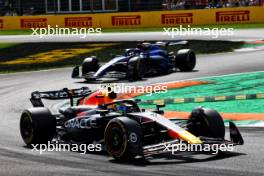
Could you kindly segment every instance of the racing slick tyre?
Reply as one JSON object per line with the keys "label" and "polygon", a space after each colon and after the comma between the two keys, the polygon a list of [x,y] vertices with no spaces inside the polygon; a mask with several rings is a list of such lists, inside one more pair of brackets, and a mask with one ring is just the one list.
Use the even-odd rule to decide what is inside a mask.
{"label": "racing slick tyre", "polygon": [[27,145],[31,147],[31,144],[46,144],[47,142],[52,140],[56,132],[56,120],[55,118],[47,108],[30,108],[32,109],[24,110],[23,112],[20,119],[20,131],[22,138]]}
{"label": "racing slick tyre", "polygon": [[127,78],[132,81],[139,80],[141,80],[143,76],[143,66],[140,59],[138,58],[133,58],[131,59],[130,59],[128,63]]}
{"label": "racing slick tyre", "polygon": [[194,51],[190,49],[182,49],[178,51],[176,56],[175,65],[176,68],[179,68],[180,71],[191,71],[195,68],[196,62],[196,56]]}
{"label": "racing slick tyre", "polygon": [[134,158],[136,156],[142,154],[142,130],[140,125],[138,122],[127,117],[117,117],[119,118],[112,119],[108,124],[106,127],[104,135],[104,139],[105,145],[107,151],[111,156],[117,160],[130,160]]}
{"label": "racing slick tyre", "polygon": [[94,57],[90,57],[85,59],[84,60],[82,64],[82,75],[84,75],[90,72],[95,72],[99,69],[99,65],[98,60]]}
{"label": "racing slick tyre", "polygon": [[187,127],[188,131],[197,136],[210,137],[215,138],[219,138],[224,139],[225,133],[225,128],[223,120],[220,114],[216,111],[212,109],[199,107],[197,108],[196,108],[192,111],[190,116],[187,122]]}

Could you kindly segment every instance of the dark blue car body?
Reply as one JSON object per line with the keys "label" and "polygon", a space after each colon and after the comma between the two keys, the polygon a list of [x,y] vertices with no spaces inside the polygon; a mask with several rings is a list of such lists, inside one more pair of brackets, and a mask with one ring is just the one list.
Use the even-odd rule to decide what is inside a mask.
{"label": "dark blue car body", "polygon": [[123,55],[113,57],[110,61],[99,66],[97,59],[93,57],[85,59],[82,66],[82,72],[80,77],[79,74],[79,67],[75,67],[72,74],[72,78],[84,78],[87,80],[94,80],[102,78],[121,78],[140,77],[159,74],[165,74],[169,73],[173,71],[175,67],[175,62],[176,55],[173,53],[168,53],[167,48],[168,43],[156,44],[145,43],[145,48],[138,48],[126,49]]}

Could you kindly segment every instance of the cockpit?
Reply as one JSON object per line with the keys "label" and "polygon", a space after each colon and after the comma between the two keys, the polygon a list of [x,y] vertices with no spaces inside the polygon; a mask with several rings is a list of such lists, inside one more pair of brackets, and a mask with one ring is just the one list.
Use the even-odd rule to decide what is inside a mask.
{"label": "cockpit", "polygon": [[123,115],[128,114],[126,113],[136,112],[140,112],[140,109],[136,102],[132,100],[119,100],[121,101],[117,101],[103,105],[100,105],[102,106],[98,108],[101,109],[105,109],[109,111],[110,112],[117,112]]}

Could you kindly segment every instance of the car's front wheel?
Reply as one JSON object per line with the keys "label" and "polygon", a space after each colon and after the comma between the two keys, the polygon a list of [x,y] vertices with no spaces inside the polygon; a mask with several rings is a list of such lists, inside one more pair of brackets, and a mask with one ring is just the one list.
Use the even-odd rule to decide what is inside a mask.
{"label": "car's front wheel", "polygon": [[84,75],[90,72],[95,72],[99,69],[99,65],[98,60],[94,57],[90,57],[85,59],[84,60],[82,64],[82,75]]}
{"label": "car's front wheel", "polygon": [[141,154],[142,152],[142,130],[139,123],[127,117],[117,117],[119,118],[112,119],[108,124],[105,130],[104,139],[105,144],[107,152],[114,158],[118,160],[131,159],[132,159],[136,156]]}
{"label": "car's front wheel", "polygon": [[196,108],[192,111],[190,116],[187,122],[188,125],[187,126],[188,131],[197,136],[209,137],[216,138],[224,139],[225,135],[225,128],[223,120],[220,114],[216,111],[212,109],[199,107],[197,108]]}

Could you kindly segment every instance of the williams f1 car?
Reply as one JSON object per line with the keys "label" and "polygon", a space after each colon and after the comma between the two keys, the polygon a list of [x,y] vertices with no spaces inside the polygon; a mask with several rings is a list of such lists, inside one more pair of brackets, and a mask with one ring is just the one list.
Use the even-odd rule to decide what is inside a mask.
{"label": "williams f1 car", "polygon": [[[103,94],[92,92],[87,88],[73,89],[74,90],[65,89],[57,91],[41,92],[33,92],[30,100],[34,107],[23,111],[20,121],[20,129],[21,135],[25,143],[29,146],[36,144],[44,144],[50,142],[57,142],[59,141],[80,144],[80,143],[91,144],[101,144],[108,153],[116,159],[132,159],[138,156],[145,157],[171,152],[165,149],[169,146],[183,142],[187,144],[214,145],[243,145],[243,138],[234,123],[230,122],[230,140],[225,140],[225,127],[222,119],[218,112],[214,110],[200,107],[195,109],[191,112],[188,120],[175,120],[168,119],[163,116],[164,111],[160,109],[164,105],[157,105],[157,109],[153,111],[149,111],[144,109],[140,109],[138,105],[138,100],[115,100],[115,93]],[[52,114],[50,110],[43,105],[42,99],[70,99],[71,106],[63,109],[59,109],[59,114]],[[88,104],[84,103],[84,99],[90,99],[92,103]],[[73,99],[78,98],[77,104],[75,106]],[[103,100],[107,97],[107,101]]]}
{"label": "williams f1 car", "polygon": [[139,43],[136,48],[126,49],[123,55],[115,56],[108,62],[100,66],[98,61],[96,57],[92,57],[86,58],[80,66],[76,66],[73,70],[72,74],[72,78],[83,78],[87,80],[87,81],[98,80],[102,78],[114,78],[119,79],[138,80],[145,76],[167,74],[177,69],[181,71],[191,71],[195,68],[196,62],[196,56],[194,52],[190,49],[179,49],[176,53],[168,51],[168,47],[174,45],[179,45],[186,46],[187,41],[182,41],[178,42],[157,42],[152,44],[150,43]]}

